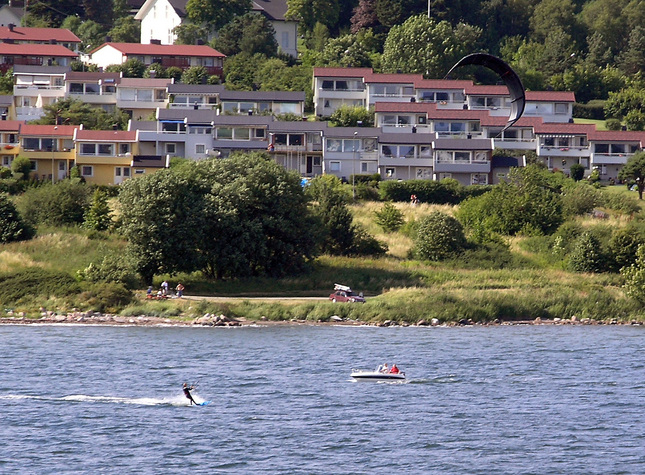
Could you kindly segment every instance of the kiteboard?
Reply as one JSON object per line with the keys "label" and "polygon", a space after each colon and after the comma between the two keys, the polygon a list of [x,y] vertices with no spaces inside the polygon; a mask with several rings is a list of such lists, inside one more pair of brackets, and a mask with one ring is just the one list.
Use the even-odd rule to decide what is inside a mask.
{"label": "kiteboard", "polygon": [[196,404],[199,406],[205,406],[212,402],[210,401],[203,401],[203,402]]}

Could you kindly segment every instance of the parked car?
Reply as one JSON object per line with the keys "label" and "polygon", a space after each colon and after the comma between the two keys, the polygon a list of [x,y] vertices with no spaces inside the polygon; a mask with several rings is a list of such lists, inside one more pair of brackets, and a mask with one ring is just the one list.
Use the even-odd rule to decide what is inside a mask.
{"label": "parked car", "polygon": [[347,286],[339,284],[335,284],[334,289],[334,293],[330,294],[329,299],[333,302],[350,302],[365,303],[365,299],[361,293],[357,294],[353,292],[351,288]]}

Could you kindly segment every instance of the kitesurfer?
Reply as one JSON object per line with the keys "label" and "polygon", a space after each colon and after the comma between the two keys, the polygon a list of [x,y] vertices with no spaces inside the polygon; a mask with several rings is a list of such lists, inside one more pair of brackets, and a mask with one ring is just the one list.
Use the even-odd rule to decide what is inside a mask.
{"label": "kitesurfer", "polygon": [[190,391],[194,389],[195,387],[194,385],[188,386],[188,383],[184,383],[183,386],[183,391],[185,396],[190,400],[192,406],[193,402],[196,406],[197,405],[196,401],[193,398],[190,392]]}

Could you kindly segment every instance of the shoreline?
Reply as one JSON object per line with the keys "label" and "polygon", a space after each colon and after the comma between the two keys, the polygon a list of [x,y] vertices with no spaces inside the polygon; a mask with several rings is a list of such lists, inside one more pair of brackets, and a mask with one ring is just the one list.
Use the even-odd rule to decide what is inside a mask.
{"label": "shoreline", "polygon": [[416,323],[400,323],[392,321],[378,322],[365,322],[353,320],[343,320],[336,317],[326,321],[298,320],[297,319],[278,321],[265,319],[255,320],[248,320],[244,318],[229,318],[223,315],[214,315],[208,314],[201,317],[180,320],[175,318],[147,316],[126,317],[113,314],[106,314],[94,312],[75,312],[71,314],[50,314],[35,318],[24,316],[6,316],[0,317],[0,325],[70,325],[160,327],[244,327],[273,326],[313,326],[400,327],[483,327],[541,325],[564,326],[595,325],[621,325],[642,326],[645,322],[633,320],[629,321],[620,321],[616,319],[609,321],[599,321],[586,318],[556,319],[546,320],[541,319],[527,320],[504,320],[484,323],[461,320],[452,322],[426,321],[422,320]]}

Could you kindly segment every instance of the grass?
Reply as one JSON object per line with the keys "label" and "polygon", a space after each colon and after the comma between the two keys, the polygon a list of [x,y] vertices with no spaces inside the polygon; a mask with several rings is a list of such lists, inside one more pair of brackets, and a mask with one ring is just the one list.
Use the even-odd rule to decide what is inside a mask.
{"label": "grass", "polygon": [[584,118],[574,118],[574,123],[581,124],[592,124],[596,126],[596,130],[603,131],[603,130],[607,130],[605,120],[588,119]]}
{"label": "grass", "polygon": [[[235,296],[243,298],[222,302],[186,300],[146,301],[141,290],[134,302],[119,307],[120,314],[127,316],[145,315],[187,319],[211,313],[255,319],[264,317],[270,320],[326,320],[333,315],[364,321],[393,320],[412,323],[437,317],[440,321],[517,319],[588,317],[601,320],[620,319],[643,319],[641,308],[622,293],[620,276],[616,274],[575,274],[567,271],[561,259],[521,245],[529,238],[517,237],[507,239],[511,252],[492,250],[469,251],[459,259],[438,263],[417,261],[406,258],[413,241],[402,233],[385,233],[374,221],[374,212],[382,207],[383,203],[360,203],[351,207],[357,222],[390,247],[388,255],[382,258],[319,257],[305,274],[281,280],[262,278],[211,282],[199,273],[156,276],[155,285],[167,278],[173,287],[179,281],[186,285],[186,295]],[[0,245],[0,276],[35,268],[75,276],[77,271],[101,259],[106,254],[123,252],[126,243],[116,235],[91,240],[88,233],[76,228],[41,228],[37,238],[27,242]],[[109,296],[101,295],[101,289],[93,288],[73,298],[37,294],[14,307],[38,315],[39,305],[50,309],[99,308]],[[325,300],[268,301],[245,299],[253,296],[324,297],[330,294],[334,283],[349,284],[369,297],[364,305],[334,304]],[[420,204],[414,207],[407,203],[396,203],[407,221],[417,220],[435,210],[453,214],[455,207]],[[606,225],[620,227],[629,224],[631,216],[614,215],[601,223],[591,218],[578,218],[583,226]],[[616,186],[608,190],[613,193],[629,193],[625,187]]]}

